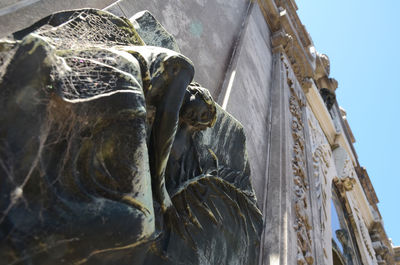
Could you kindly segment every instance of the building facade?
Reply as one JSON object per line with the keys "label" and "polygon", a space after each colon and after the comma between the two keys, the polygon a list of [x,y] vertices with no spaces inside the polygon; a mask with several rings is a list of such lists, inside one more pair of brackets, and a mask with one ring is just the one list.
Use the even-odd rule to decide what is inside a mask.
{"label": "building facade", "polygon": [[[359,164],[353,144],[355,139],[346,118],[346,113],[336,100],[335,93],[339,83],[330,75],[330,64],[327,56],[318,52],[296,12],[297,6],[294,0],[260,0],[256,1],[240,0],[197,0],[193,1],[159,0],[79,1],[64,3],[60,1],[21,1],[16,3],[6,2],[0,8],[1,37],[27,26],[36,20],[53,12],[68,8],[92,7],[106,10],[116,15],[129,18],[139,11],[149,10],[175,38],[182,53],[193,61],[196,71],[194,80],[209,89],[215,101],[225,110],[233,115],[243,125],[247,138],[247,150],[251,168],[251,179],[263,218],[263,230],[259,252],[259,264],[296,264],[300,265],[323,264],[346,265],[399,264],[399,247],[393,247],[383,226],[383,221],[378,208],[378,200],[366,169]],[[6,23],[11,17],[18,17],[18,23]]]}

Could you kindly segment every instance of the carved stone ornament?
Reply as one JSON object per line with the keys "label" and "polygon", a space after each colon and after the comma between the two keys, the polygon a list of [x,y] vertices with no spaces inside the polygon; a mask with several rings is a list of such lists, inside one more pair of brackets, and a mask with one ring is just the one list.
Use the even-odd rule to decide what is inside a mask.
{"label": "carved stone ornament", "polygon": [[331,93],[333,95],[335,95],[335,90],[336,90],[338,86],[338,81],[333,78],[329,78],[330,72],[330,61],[327,55],[318,53],[316,53],[316,68],[314,72],[314,76],[313,76],[319,89],[325,89]]}
{"label": "carved stone ornament", "polygon": [[338,177],[333,180],[340,193],[343,194],[346,192],[351,191],[356,183],[356,174],[351,160],[345,149],[341,147],[337,147],[333,152]]}
{"label": "carved stone ornament", "polygon": [[373,248],[373,244],[371,241],[371,239],[368,230],[364,221],[360,216],[360,212],[358,208],[357,207],[353,208],[355,209],[353,216],[355,215],[356,219],[355,217],[356,224],[360,231],[359,231],[361,235],[363,243],[368,253],[369,259],[372,261],[376,261],[375,255]]}
{"label": "carved stone ornament", "polygon": [[190,60],[178,52],[173,39],[147,11],[136,16],[133,27],[130,21],[99,10],[84,9],[56,13],[0,42],[0,204],[0,264],[7,264],[195,264],[257,264],[262,220],[250,182],[250,172],[242,126],[213,101],[208,90],[193,82],[194,68]]}
{"label": "carved stone ornament", "polygon": [[308,67],[306,66],[307,62],[300,55],[303,53],[299,50],[301,49],[296,43],[293,36],[287,33],[283,29],[274,33],[271,39],[274,50],[282,50],[287,56],[289,62],[292,68],[297,80],[300,80],[302,86],[306,80],[307,74],[306,74]]}
{"label": "carved stone ornament", "polygon": [[377,221],[372,224],[372,225],[369,233],[372,244],[373,249],[374,249],[378,265],[381,265],[390,264],[393,257],[391,257],[389,248],[384,244],[382,238],[382,234],[385,234],[382,221]]}
{"label": "carved stone ornament", "polygon": [[330,242],[326,242],[328,230],[327,195],[326,191],[331,190],[331,180],[332,176],[329,176],[329,170],[333,165],[332,160],[333,160],[330,146],[320,126],[311,109],[307,109],[307,117],[310,130],[314,175],[314,182],[316,194],[316,202],[320,232],[321,237],[320,241],[324,255],[324,262],[328,264],[328,254],[330,250]]}
{"label": "carved stone ornament", "polygon": [[308,194],[309,190],[308,178],[306,171],[305,144],[304,133],[303,112],[305,104],[304,96],[296,91],[295,90],[294,84],[290,76],[289,66],[285,63],[287,74],[287,84],[290,89],[289,107],[292,118],[291,123],[291,127],[293,142],[293,157],[292,161],[293,181],[293,192],[294,196],[293,200],[295,221],[294,222],[294,228],[297,238],[297,265],[310,265],[314,263],[314,258],[312,253],[313,245],[311,234],[312,225],[310,218],[310,210]]}

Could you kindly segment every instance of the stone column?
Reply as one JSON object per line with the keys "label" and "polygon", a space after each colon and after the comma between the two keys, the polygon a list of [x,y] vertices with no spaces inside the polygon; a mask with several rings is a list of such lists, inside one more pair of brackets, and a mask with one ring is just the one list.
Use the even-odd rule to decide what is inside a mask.
{"label": "stone column", "polygon": [[265,188],[264,207],[263,211],[264,215],[264,231],[262,237],[260,264],[294,264],[288,260],[289,236],[288,226],[291,218],[290,196],[291,190],[290,191],[291,168],[290,164],[291,156],[288,141],[291,137],[290,132],[289,91],[287,87],[285,66],[283,60],[284,56],[281,50],[277,50],[273,55],[273,77],[270,98],[271,102],[270,131],[268,159],[268,165],[266,173],[266,177],[268,181]]}
{"label": "stone column", "polygon": [[305,134],[305,97],[293,71],[290,63],[282,45],[277,45],[274,50],[273,76],[271,94],[271,129],[269,143],[269,157],[268,162],[266,195],[264,199],[265,205],[263,210],[265,227],[263,237],[262,259],[261,264],[314,264],[313,251],[311,207],[309,192],[308,167]]}

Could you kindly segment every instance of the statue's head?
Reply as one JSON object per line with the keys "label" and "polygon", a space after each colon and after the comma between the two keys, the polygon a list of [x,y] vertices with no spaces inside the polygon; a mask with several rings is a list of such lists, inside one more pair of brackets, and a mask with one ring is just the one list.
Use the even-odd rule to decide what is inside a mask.
{"label": "statue's head", "polygon": [[203,130],[214,125],[216,120],[216,106],[214,101],[211,95],[208,90],[200,86],[198,83],[192,82],[188,87],[183,104],[181,109],[180,116],[181,121],[185,122],[189,126],[190,130],[195,131]]}
{"label": "statue's head", "polygon": [[348,235],[346,230],[342,229],[339,229],[335,231],[336,236],[342,244],[347,244],[348,240]]}

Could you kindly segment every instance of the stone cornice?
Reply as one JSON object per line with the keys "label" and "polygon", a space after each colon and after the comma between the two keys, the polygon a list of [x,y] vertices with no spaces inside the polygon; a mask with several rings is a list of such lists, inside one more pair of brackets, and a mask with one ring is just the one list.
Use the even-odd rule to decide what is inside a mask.
{"label": "stone cornice", "polygon": [[393,247],[394,255],[394,260],[396,265],[400,265],[400,246],[395,246],[397,247]]}
{"label": "stone cornice", "polygon": [[360,205],[359,209],[364,218],[363,219],[368,227],[369,226],[374,222],[374,217],[372,212],[370,208],[370,205],[363,188],[358,178],[355,178],[356,182],[356,184],[353,191],[354,192],[354,196],[353,198],[358,201],[359,207]]}
{"label": "stone cornice", "polygon": [[[329,59],[326,55],[318,54],[315,50],[311,39],[301,22],[296,12],[297,8],[296,4],[290,0],[259,0],[260,6],[273,33],[271,40],[273,52],[281,51],[285,53],[289,59],[289,61],[294,72],[305,93],[308,94],[307,98],[313,111],[320,123],[331,145],[339,145],[344,147],[347,151],[354,165],[357,165],[357,158],[344,132],[336,132],[328,111],[324,105],[318,89],[325,88],[334,93],[338,84],[336,80],[329,77],[330,69],[330,64]],[[312,92],[308,91],[313,87]]]}
{"label": "stone cornice", "polygon": [[295,73],[300,83],[302,83],[304,79],[312,76],[314,71],[314,59],[310,53],[308,48],[303,45],[301,38],[296,29],[298,25],[294,24],[290,14],[288,10],[280,8],[280,19],[282,24],[283,30],[293,38],[292,47],[289,47],[288,54],[291,60],[292,65]]}
{"label": "stone cornice", "polygon": [[381,249],[377,249],[378,254],[382,255],[381,258],[386,261],[386,264],[395,264],[395,252],[390,240],[388,238],[385,230],[383,224],[382,220],[378,220],[374,222],[373,222],[369,229],[369,234],[370,232],[371,239],[375,245],[377,247],[381,248],[381,246],[387,247],[386,248],[386,253],[379,253],[383,250]]}
{"label": "stone cornice", "polygon": [[352,131],[349,124],[347,120],[347,114],[345,110],[343,108],[339,107],[339,108],[344,125],[344,126],[347,131],[349,140],[352,142],[350,143],[355,143],[356,141]]}
{"label": "stone cornice", "polygon": [[333,78],[329,77],[330,69],[330,64],[328,56],[316,52],[310,36],[301,22],[297,12],[297,4],[292,0],[258,0],[259,5],[270,28],[273,36],[271,40],[274,53],[278,49],[282,49],[286,54],[298,81],[305,90],[309,87],[308,80],[313,79],[318,89],[325,88],[334,93],[339,83]]}
{"label": "stone cornice", "polygon": [[347,139],[344,135],[343,132],[339,132],[341,133],[337,134],[337,137],[335,141],[336,144],[345,148],[351,159],[353,163],[353,165],[357,165],[357,158],[353,152],[351,147],[350,144]]}
{"label": "stone cornice", "polygon": [[[273,35],[276,36],[278,34],[291,36],[292,40],[289,45],[284,45],[285,51],[289,58],[293,69],[299,82],[303,85],[305,79],[313,77],[318,88],[326,88],[334,92],[338,85],[337,81],[334,79],[329,77],[329,58],[325,55],[317,53],[314,48],[312,40],[304,26],[301,22],[297,12],[297,6],[294,0],[258,0],[258,3],[270,28]],[[273,40],[273,48],[277,45],[283,44]]]}
{"label": "stone cornice", "polygon": [[304,87],[304,83],[307,78],[312,78],[315,68],[315,54],[312,54],[310,47],[312,46],[312,42],[307,32],[301,23],[296,11],[297,7],[294,1],[268,0],[258,0],[258,2],[267,22],[269,25],[273,34],[272,41],[272,45],[275,50],[279,47],[283,48],[284,51],[289,59],[292,68],[300,84]]}
{"label": "stone cornice", "polygon": [[307,100],[319,122],[328,140],[332,146],[339,145],[345,148],[351,158],[353,165],[357,165],[357,157],[351,145],[344,132],[340,131],[338,133],[333,125],[332,119],[319,93],[319,89],[324,88],[328,89],[334,93],[338,84],[336,80],[329,77],[330,71],[330,65],[329,58],[325,55],[316,52],[311,39],[305,28],[302,24],[297,13],[297,6],[293,0],[258,0],[259,5],[270,27],[273,34],[271,40],[273,52],[281,51],[285,53],[298,80],[307,96]]}
{"label": "stone cornice", "polygon": [[278,8],[273,0],[257,0],[257,1],[264,16],[264,17],[268,24],[272,32],[278,31],[280,27],[279,22],[279,13]]}
{"label": "stone cornice", "polygon": [[[294,0],[279,0],[275,2],[277,2],[278,10],[287,10],[293,25],[300,40],[302,45],[307,48],[308,47],[312,46],[312,41],[307,31],[301,22],[301,21],[297,13],[298,8]],[[313,60],[313,56],[310,51],[308,51],[308,55],[312,57],[309,58]]]}
{"label": "stone cornice", "polygon": [[365,168],[364,167],[360,167],[358,170],[359,173],[358,176],[360,180],[362,186],[370,204],[373,206],[380,202],[376,194],[373,186],[371,182],[368,174]]}

